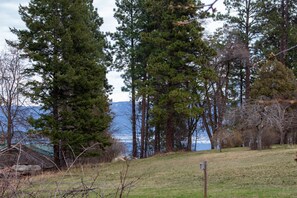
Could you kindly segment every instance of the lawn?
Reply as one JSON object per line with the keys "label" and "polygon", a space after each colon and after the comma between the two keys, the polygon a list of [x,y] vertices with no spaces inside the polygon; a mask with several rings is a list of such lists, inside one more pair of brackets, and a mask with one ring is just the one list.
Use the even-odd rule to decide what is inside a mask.
{"label": "lawn", "polygon": [[[215,151],[206,151],[189,153],[185,152],[162,154],[150,158],[130,161],[128,164],[128,170],[126,178],[125,184],[132,182],[132,185],[128,185],[124,191],[130,197],[183,197],[187,198],[192,197],[203,197],[203,172],[199,168],[199,163],[205,160],[208,162],[208,197],[225,197],[229,198],[234,197],[297,197],[297,164],[294,160],[297,150],[297,146],[289,146],[275,146],[271,149],[259,151],[252,151],[247,148],[242,148],[226,149],[221,152]],[[93,189],[89,193],[87,197],[115,197],[117,189],[120,185],[120,176],[123,176],[127,168],[126,162],[118,162],[112,163],[82,166],[73,168],[67,172],[47,173],[25,180],[20,187],[22,194],[26,193],[38,197],[63,197],[82,197],[83,193],[87,194],[87,189]]]}

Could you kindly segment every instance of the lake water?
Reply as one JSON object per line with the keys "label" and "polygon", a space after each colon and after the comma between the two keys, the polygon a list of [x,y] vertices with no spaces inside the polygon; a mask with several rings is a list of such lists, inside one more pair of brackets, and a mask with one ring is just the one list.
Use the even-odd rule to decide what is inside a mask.
{"label": "lake water", "polygon": [[[211,144],[206,142],[202,143],[204,142],[200,142],[200,143],[195,144],[197,145],[193,144],[192,145],[192,151],[196,151],[211,150]],[[123,142],[122,140],[122,142],[125,146],[126,147],[126,151],[125,155],[126,155],[130,156],[132,153],[132,142],[126,142],[128,141]],[[121,142],[120,139],[119,141]]]}

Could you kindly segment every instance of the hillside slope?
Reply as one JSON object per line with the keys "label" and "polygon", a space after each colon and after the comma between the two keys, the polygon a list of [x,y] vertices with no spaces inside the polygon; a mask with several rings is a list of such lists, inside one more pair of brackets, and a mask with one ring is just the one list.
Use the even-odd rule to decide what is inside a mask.
{"label": "hillside slope", "polygon": [[[129,163],[128,175],[126,179],[127,183],[139,179],[133,186],[130,190],[129,197],[203,197],[203,173],[199,168],[199,163],[207,159],[208,163],[209,197],[293,197],[297,197],[297,164],[294,160],[297,150],[297,146],[276,146],[271,149],[260,151],[252,151],[246,148],[240,148],[224,150],[220,153],[216,151],[209,151],[190,153],[176,153],[162,154],[147,159],[139,160],[134,160]],[[112,163],[71,169],[68,173],[62,172],[61,173],[39,176],[32,179],[30,186],[24,186],[29,192],[36,191],[51,193],[59,190],[60,193],[68,191],[72,189],[79,189],[83,186],[81,181],[83,181],[85,186],[91,186],[92,182],[95,181],[93,185],[94,190],[90,197],[98,197],[100,193],[106,197],[114,197],[117,188],[120,184],[120,172],[125,172],[126,164],[125,162]]]}

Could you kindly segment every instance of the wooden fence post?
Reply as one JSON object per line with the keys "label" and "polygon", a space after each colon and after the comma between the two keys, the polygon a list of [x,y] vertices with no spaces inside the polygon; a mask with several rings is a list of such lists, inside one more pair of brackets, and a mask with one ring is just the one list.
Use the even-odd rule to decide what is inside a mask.
{"label": "wooden fence post", "polygon": [[203,161],[205,162],[200,163],[200,169],[203,170],[204,174],[204,198],[207,198],[207,189],[208,191],[207,186],[207,182],[208,184],[207,177],[207,161]]}

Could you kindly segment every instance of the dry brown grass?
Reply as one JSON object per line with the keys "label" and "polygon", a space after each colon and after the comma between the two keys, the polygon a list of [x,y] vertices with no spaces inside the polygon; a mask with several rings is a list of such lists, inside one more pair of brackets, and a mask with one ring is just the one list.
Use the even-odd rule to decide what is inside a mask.
{"label": "dry brown grass", "polygon": [[[297,150],[297,146],[274,146],[272,149],[260,151],[252,151],[246,148],[224,149],[222,153],[211,151],[191,153],[184,152],[180,153],[172,153],[164,155],[160,155],[146,159],[131,161],[126,180],[128,182],[141,178],[126,190],[131,190],[128,197],[203,197],[202,186],[203,175],[199,167],[200,162],[207,160],[209,165],[208,173],[209,175],[209,197],[297,197],[297,164],[294,160]],[[66,175],[65,172],[45,173],[36,177],[30,178],[30,184],[26,183],[22,188],[27,192],[38,192],[38,197],[47,197],[57,195],[61,195],[65,192],[77,189],[81,189],[83,185],[90,187],[92,183],[94,190],[90,192],[89,197],[115,197],[118,187],[121,185],[120,178],[121,173],[126,163],[120,162],[84,166],[72,168]]]}

